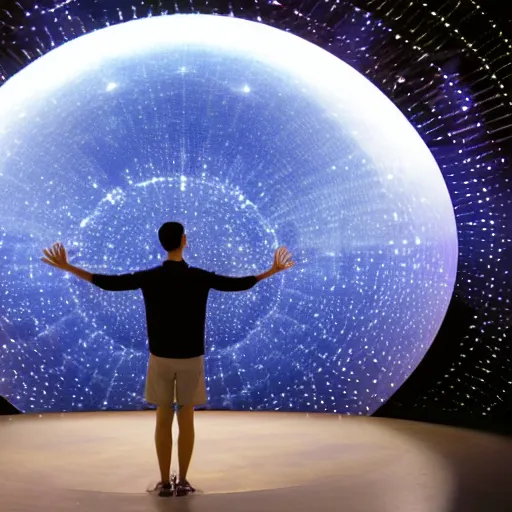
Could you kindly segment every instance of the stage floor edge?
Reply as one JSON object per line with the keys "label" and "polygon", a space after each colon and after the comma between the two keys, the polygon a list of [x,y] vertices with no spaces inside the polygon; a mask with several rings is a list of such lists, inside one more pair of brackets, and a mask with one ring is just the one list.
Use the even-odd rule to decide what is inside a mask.
{"label": "stage floor edge", "polygon": [[[137,511],[242,512],[248,511],[342,512],[512,512],[512,439],[484,433],[436,425],[381,418],[293,413],[199,411],[196,415],[196,446],[188,478],[201,492],[187,497],[160,498],[146,490],[158,482],[158,466],[153,442],[155,411],[49,414],[0,417],[0,511],[5,512],[71,511],[90,512]],[[175,447],[172,466],[178,461]]]}

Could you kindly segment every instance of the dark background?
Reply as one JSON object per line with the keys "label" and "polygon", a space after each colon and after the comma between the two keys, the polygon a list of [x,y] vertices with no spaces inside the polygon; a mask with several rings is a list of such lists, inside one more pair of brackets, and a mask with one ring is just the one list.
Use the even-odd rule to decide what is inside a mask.
{"label": "dark background", "polygon": [[[259,15],[263,22],[285,29],[320,45],[345,59],[381,88],[416,126],[442,168],[456,211],[460,245],[459,274],[454,296],[439,334],[423,361],[410,378],[379,411],[376,415],[444,423],[512,434],[512,279],[507,272],[512,268],[512,170],[512,46],[504,40],[512,37],[512,4],[504,0],[483,0],[478,2],[485,14],[481,14],[472,0],[450,1],[356,0],[334,5],[327,2],[184,2],[108,0],[37,2],[2,0],[0,11],[0,83],[50,48],[48,32],[56,45],[104,25],[154,13],[194,12],[228,14],[255,20]],[[441,89],[438,73],[452,74],[472,95],[486,131],[475,131],[456,113],[448,92]],[[370,13],[400,34],[401,41],[379,43],[362,34],[362,27],[349,24],[354,6]],[[484,169],[473,175],[458,157],[447,132],[453,133],[460,129],[472,134],[468,154],[485,164]],[[359,47],[350,50],[345,37],[348,32],[354,40],[365,37],[374,48],[374,61]],[[482,184],[493,189],[492,202],[481,206],[477,198]],[[432,104],[442,115],[437,135],[427,128],[433,119]],[[482,229],[479,222],[490,215],[499,220],[491,231]],[[482,255],[497,255],[491,269],[481,263]],[[492,236],[503,240],[505,249],[496,254]],[[413,43],[422,49],[413,58],[410,48]],[[13,413],[0,400],[0,412]],[[446,19],[430,16],[433,11]],[[430,86],[424,85],[432,72]],[[405,83],[397,81],[397,77],[406,77]]]}

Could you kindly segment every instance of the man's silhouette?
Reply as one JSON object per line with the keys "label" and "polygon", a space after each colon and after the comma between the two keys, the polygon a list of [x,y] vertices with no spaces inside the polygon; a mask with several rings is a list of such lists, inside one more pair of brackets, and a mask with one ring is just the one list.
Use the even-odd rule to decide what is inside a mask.
{"label": "man's silhouette", "polygon": [[[59,243],[44,251],[43,262],[71,273],[105,290],[120,291],[141,289],[144,296],[149,349],[150,353],[145,390],[145,397],[148,402],[157,406],[156,418],[155,441],[161,476],[161,480],[157,486],[160,496],[184,495],[195,490],[186,479],[194,447],[194,407],[207,402],[204,368],[205,342],[204,338],[207,300],[210,289],[229,292],[248,290],[258,282],[293,266],[290,253],[283,247],[276,250],[272,267],[261,275],[242,277],[227,277],[189,266],[183,258],[183,251],[187,244],[187,238],[182,223],[169,222],[162,225],[158,233],[161,245],[168,254],[167,260],[160,266],[146,270],[120,275],[93,274],[68,263],[65,248]],[[179,481],[175,483],[170,481],[170,471],[172,448],[172,425],[176,403],[179,430],[178,447]]]}

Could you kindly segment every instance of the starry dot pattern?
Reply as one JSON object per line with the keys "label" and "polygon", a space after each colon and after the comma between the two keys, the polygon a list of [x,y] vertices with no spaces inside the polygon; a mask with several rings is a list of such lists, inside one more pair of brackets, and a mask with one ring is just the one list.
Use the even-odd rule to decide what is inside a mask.
{"label": "starry dot pattern", "polygon": [[[73,264],[101,273],[121,273],[158,264],[162,258],[155,235],[159,224],[170,218],[181,220],[189,231],[191,250],[188,262],[229,275],[257,274],[269,267],[274,249],[283,242],[294,252],[298,267],[244,294],[212,294],[208,320],[208,389],[211,407],[368,413],[376,409],[407,377],[433,341],[451,297],[456,270],[457,240],[452,206],[441,175],[423,142],[392,104],[373,87],[365,95],[400,133],[404,143],[386,142],[387,124],[375,121],[372,109],[352,111],[353,95],[335,95],[316,82],[245,53],[178,42],[168,48],[159,43],[133,52],[124,45],[133,36],[116,31],[109,41],[90,37],[91,59],[73,70],[71,60],[88,49],[60,50],[38,61],[1,89],[10,99],[9,124],[1,124],[5,187],[4,202],[19,228],[5,230],[6,243],[19,259],[4,286],[11,296],[5,301],[13,331],[3,357],[7,395],[17,406],[66,410],[140,407],[147,355],[142,301],[139,293],[111,294],[37,264],[37,251],[56,237],[67,243]],[[140,34],[166,34],[187,23],[185,33],[207,33],[207,23],[221,24],[221,18],[188,16],[160,18],[141,24]],[[63,72],[57,83],[45,82],[25,95],[22,79],[34,83],[28,73],[58,74],[53,63],[60,62]],[[211,38],[242,23],[244,31],[264,29],[262,25],[225,19]],[[272,29],[261,37],[284,37],[283,46],[303,42]],[[114,57],[96,61],[92,48],[112,48]],[[337,73],[322,63],[332,79],[352,81],[345,68]],[[27,138],[46,129],[45,134],[30,146]],[[123,38],[120,55],[110,42]],[[20,354],[28,359],[14,376]],[[35,353],[22,340],[39,345]],[[307,48],[295,50],[309,60]],[[19,236],[18,250],[9,233]],[[314,57],[325,54],[311,45]],[[57,132],[61,122],[66,126],[65,134]],[[47,382],[49,372],[58,381]],[[24,368],[33,370],[29,380]]]}
{"label": "starry dot pattern", "polygon": [[[510,79],[510,43],[500,31],[499,25],[486,12],[485,3],[425,0],[422,4],[408,2],[397,3],[368,0],[356,8],[345,2],[309,2],[298,9],[276,1],[242,6],[235,2],[226,7],[200,4],[196,2],[173,6],[177,11],[212,12],[264,22],[294,33],[323,47],[357,69],[385,92],[411,121],[432,151],[443,173],[454,204],[459,238],[459,265],[455,295],[477,310],[470,326],[454,326],[453,344],[460,344],[460,356],[454,361],[439,361],[445,365],[445,377],[432,384],[427,394],[417,397],[414,407],[423,407],[442,396],[444,405],[453,410],[469,409],[487,414],[510,393],[510,361],[504,350],[508,343],[506,333],[510,320],[510,285],[506,247],[512,239],[509,218],[511,191],[507,175],[508,161],[503,151],[511,134],[509,89]],[[23,65],[65,42],[89,31],[136,18],[169,13],[159,2],[107,3],[68,1],[58,2],[51,8],[38,6],[25,10],[14,4],[0,24],[0,38],[4,46],[10,46],[10,55],[0,55],[0,80],[5,80]],[[28,242],[9,233],[0,239],[3,257],[15,262],[18,249]],[[56,321],[63,315],[57,310],[36,321],[42,323]],[[2,320],[3,333],[14,330],[5,316]],[[105,88],[114,91],[118,85],[112,81]],[[33,409],[42,403],[30,398]],[[25,237],[30,240],[36,236],[30,231]],[[216,305],[211,299],[210,310]]]}

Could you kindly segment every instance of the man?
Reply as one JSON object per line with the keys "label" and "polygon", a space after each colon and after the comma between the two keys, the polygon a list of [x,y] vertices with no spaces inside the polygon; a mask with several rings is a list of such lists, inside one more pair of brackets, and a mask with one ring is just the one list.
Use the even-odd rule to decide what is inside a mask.
{"label": "man", "polygon": [[[229,292],[248,290],[258,282],[293,266],[290,253],[283,247],[276,250],[272,267],[261,275],[244,277],[227,277],[189,266],[183,258],[183,252],[188,242],[182,223],[169,222],[162,225],[158,233],[160,243],[168,254],[167,260],[161,265],[151,269],[120,275],[93,274],[68,263],[65,248],[59,243],[43,251],[45,256],[42,261],[57,268],[70,272],[104,290],[121,291],[141,289],[144,297],[149,348],[150,352],[145,391],[145,400],[157,406],[156,417],[155,442],[161,476],[161,480],[156,488],[160,496],[185,495],[195,490],[186,479],[194,447],[194,406],[201,405],[207,401],[204,369],[206,304],[210,289]],[[178,447],[179,479],[177,483],[170,480],[170,472],[172,448],[172,425],[174,414],[174,404],[176,404],[179,430]]]}

